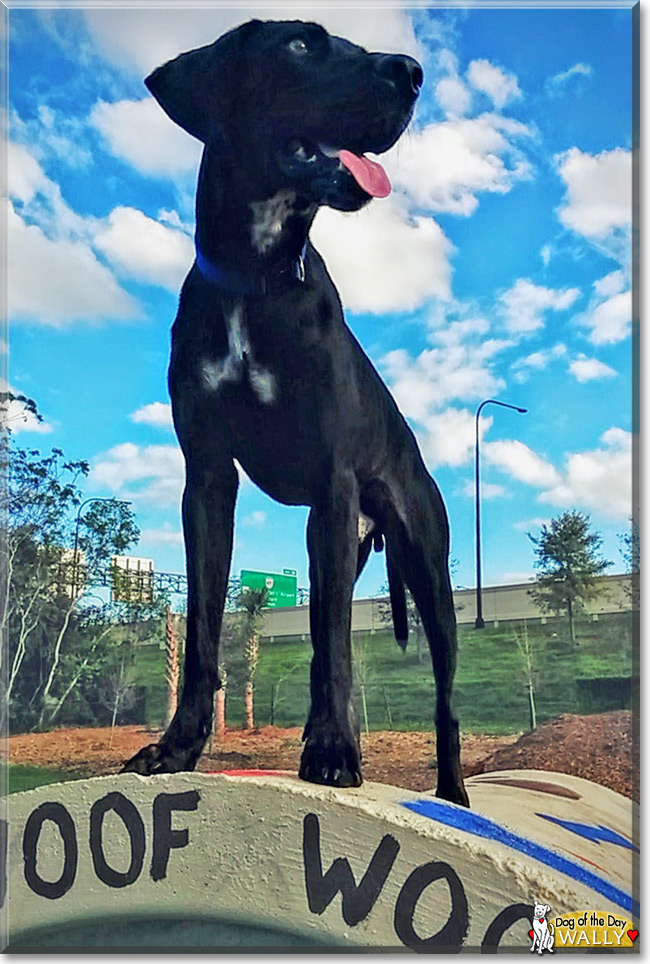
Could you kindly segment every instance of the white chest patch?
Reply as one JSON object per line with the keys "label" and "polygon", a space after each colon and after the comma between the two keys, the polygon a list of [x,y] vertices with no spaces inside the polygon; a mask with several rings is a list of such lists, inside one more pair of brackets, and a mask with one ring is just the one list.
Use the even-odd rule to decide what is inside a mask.
{"label": "white chest patch", "polygon": [[228,354],[222,358],[215,361],[204,359],[201,364],[201,373],[204,386],[208,391],[217,392],[227,383],[237,383],[247,378],[254,393],[262,404],[270,405],[275,401],[277,394],[276,379],[272,372],[266,369],[255,360],[247,331],[244,322],[242,305],[236,304],[228,319]]}
{"label": "white chest patch", "polygon": [[258,253],[264,254],[272,248],[279,240],[284,224],[293,211],[296,197],[295,192],[288,190],[282,190],[267,200],[250,203],[253,214],[253,219],[251,231],[251,241]]}

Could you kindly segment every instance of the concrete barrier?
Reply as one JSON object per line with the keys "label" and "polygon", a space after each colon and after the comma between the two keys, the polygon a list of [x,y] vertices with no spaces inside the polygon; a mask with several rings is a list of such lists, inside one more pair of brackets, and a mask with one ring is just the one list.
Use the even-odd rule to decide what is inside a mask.
{"label": "concrete barrier", "polygon": [[472,811],[446,803],[431,795],[370,783],[354,791],[308,785],[287,772],[241,772],[237,774],[182,774],[145,778],[134,775],[109,776],[44,787],[8,797],[8,821],[0,824],[6,848],[0,892],[8,926],[9,949],[78,947],[107,948],[204,947],[380,949],[423,951],[529,949],[533,900],[550,904],[549,916],[596,909],[637,930],[635,816],[630,800],[576,777],[536,771],[511,771],[479,775],[467,781]]}
{"label": "concrete barrier", "polygon": [[[529,592],[534,583],[483,587],[482,594],[484,620],[490,625],[521,620],[546,620],[547,616],[537,605]],[[586,605],[586,612],[595,620],[607,614],[630,612],[632,605],[632,576],[625,574],[598,577],[595,581],[598,590]],[[309,641],[309,606],[301,606],[265,610],[262,638],[303,638]],[[354,600],[352,608],[352,631],[368,633],[391,631],[391,624],[388,596]],[[460,626],[473,626],[476,618],[476,589],[454,590],[453,595],[457,621]]]}

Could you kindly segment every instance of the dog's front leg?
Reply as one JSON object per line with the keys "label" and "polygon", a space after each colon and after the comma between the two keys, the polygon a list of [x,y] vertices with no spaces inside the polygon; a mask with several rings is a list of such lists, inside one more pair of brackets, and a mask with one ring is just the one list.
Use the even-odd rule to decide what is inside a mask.
{"label": "dog's front leg", "polygon": [[357,568],[359,497],[357,481],[352,473],[340,473],[331,480],[326,496],[312,508],[308,522],[307,537],[310,565],[310,622],[313,650],[311,669],[311,707],[304,735],[306,742],[302,755],[299,776],[306,781],[343,787],[360,785],[362,781],[358,727],[352,705],[351,613],[352,595]]}
{"label": "dog's front leg", "polygon": [[161,741],[145,747],[125,765],[124,770],[145,774],[191,770],[195,767],[211,730],[215,689],[219,685],[218,670],[218,647],[232,550],[233,520],[238,481],[237,472],[231,460],[219,467],[197,468],[188,458],[186,485],[183,498],[183,524],[186,547],[188,583],[188,604],[183,691],[177,711]]}

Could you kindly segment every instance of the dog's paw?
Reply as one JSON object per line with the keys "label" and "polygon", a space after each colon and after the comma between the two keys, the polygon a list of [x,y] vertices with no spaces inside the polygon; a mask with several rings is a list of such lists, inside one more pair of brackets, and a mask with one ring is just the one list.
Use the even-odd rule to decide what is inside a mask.
{"label": "dog's paw", "polygon": [[319,732],[312,729],[303,750],[298,777],[308,782],[344,788],[360,786],[362,782],[361,763],[361,755],[358,743],[353,737],[347,739],[340,734],[332,733],[327,730]]}
{"label": "dog's paw", "polygon": [[121,771],[123,773],[137,773],[145,776],[166,773],[171,773],[193,769],[184,756],[176,753],[169,747],[161,743],[147,745],[125,763]]}
{"label": "dog's paw", "polygon": [[435,796],[447,801],[469,808],[470,804],[469,798],[464,786],[461,782],[458,786],[452,787],[437,787]]}

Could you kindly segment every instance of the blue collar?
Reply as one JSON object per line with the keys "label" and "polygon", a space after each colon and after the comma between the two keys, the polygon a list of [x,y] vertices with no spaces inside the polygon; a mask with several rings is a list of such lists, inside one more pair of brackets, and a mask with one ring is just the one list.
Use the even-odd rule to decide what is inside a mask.
{"label": "blue collar", "polygon": [[204,280],[228,293],[244,295],[265,295],[280,292],[286,288],[287,279],[291,278],[301,283],[305,282],[305,259],[308,241],[306,241],[298,258],[286,268],[280,270],[274,275],[268,275],[248,276],[236,270],[223,269],[205,257],[196,243],[196,265]]}

